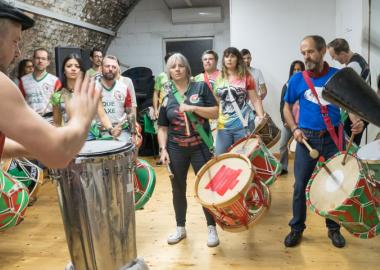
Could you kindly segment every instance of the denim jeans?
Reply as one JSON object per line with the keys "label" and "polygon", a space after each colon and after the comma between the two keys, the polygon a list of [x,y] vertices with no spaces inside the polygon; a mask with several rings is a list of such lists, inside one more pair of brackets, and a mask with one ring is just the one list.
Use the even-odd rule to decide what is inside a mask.
{"label": "denim jeans", "polygon": [[246,136],[246,131],[243,127],[242,129],[223,129],[217,130],[216,141],[215,154],[218,155],[222,154],[227,152],[227,149],[240,139]]}
{"label": "denim jeans", "polygon": [[[186,221],[187,203],[186,195],[187,181],[187,176],[190,164],[191,164],[195,173],[196,174],[200,169],[212,156],[205,144],[185,147],[177,145],[179,144],[169,142],[167,147],[170,160],[170,168],[174,176],[171,182],[172,186],[173,202],[177,226],[185,226]],[[213,216],[203,206],[203,210],[207,221],[207,225],[216,225]]]}
{"label": "denim jeans", "polygon": [[[308,182],[312,174],[317,162],[317,159],[313,159],[309,156],[309,152],[305,145],[301,143],[297,143],[294,166],[294,172],[295,180],[293,196],[293,218],[290,220],[289,225],[294,231],[302,231],[306,228],[305,224],[306,218],[306,201],[305,190]],[[308,130],[302,130],[306,136],[311,147],[319,151],[320,155],[324,156],[326,160],[333,156],[338,150],[332,139],[328,133],[321,137]],[[329,219],[326,219],[326,226],[330,229],[339,229],[340,225]]]}
{"label": "denim jeans", "polygon": [[282,169],[288,171],[288,145],[289,141],[292,136],[291,130],[287,127],[283,126],[282,129],[281,133],[280,148],[280,162],[282,166]]}

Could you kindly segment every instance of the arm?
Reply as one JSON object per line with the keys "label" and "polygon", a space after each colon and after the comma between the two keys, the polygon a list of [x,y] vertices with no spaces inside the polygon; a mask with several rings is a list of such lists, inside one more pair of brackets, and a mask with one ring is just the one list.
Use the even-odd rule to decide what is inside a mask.
{"label": "arm", "polygon": [[[94,83],[86,81],[81,85],[81,80],[77,80],[73,96],[67,109],[70,110],[72,118],[65,127],[58,128],[49,124],[44,120],[28,106],[15,86],[3,73],[0,73],[0,105],[0,113],[3,117],[0,118],[0,129],[6,136],[12,140],[5,144],[4,151],[8,157],[16,156],[20,152],[25,153],[29,153],[49,167],[65,167],[80,150],[87,136],[89,125],[95,113],[96,105],[99,99],[100,93],[94,89]],[[8,125],[11,118],[12,120],[12,125]],[[17,145],[11,142],[16,141]]]}
{"label": "arm", "polygon": [[159,113],[159,109],[158,111],[159,105],[159,93],[160,91],[156,89],[155,88],[153,95],[153,104],[154,114],[155,118],[157,118]]}
{"label": "arm", "polygon": [[292,113],[292,105],[286,102],[285,101],[283,111],[285,120],[288,126],[292,132],[294,137],[298,142],[302,142],[302,138],[303,139],[307,140],[307,137],[306,137],[301,129],[299,129],[296,123]]}
{"label": "arm", "polygon": [[60,105],[53,105],[53,121],[55,126],[60,127],[62,124],[62,114]]}
{"label": "arm", "polygon": [[257,115],[262,118],[264,117],[264,111],[261,99],[258,97],[256,91],[253,89],[248,89],[248,92],[249,98],[256,111]]}
{"label": "arm", "polygon": [[261,100],[264,100],[265,96],[266,98],[267,92],[267,88],[265,83],[263,84],[259,84],[259,92]]}
{"label": "arm", "polygon": [[160,159],[163,164],[167,164],[171,162],[170,161],[168,153],[166,148],[168,136],[168,127],[166,126],[158,126],[158,131],[157,136],[159,145],[160,153]]}
{"label": "arm", "polygon": [[180,105],[180,111],[183,112],[191,112],[195,113],[200,116],[207,119],[214,119],[218,118],[218,106],[206,107],[201,106],[189,105],[184,103]]}

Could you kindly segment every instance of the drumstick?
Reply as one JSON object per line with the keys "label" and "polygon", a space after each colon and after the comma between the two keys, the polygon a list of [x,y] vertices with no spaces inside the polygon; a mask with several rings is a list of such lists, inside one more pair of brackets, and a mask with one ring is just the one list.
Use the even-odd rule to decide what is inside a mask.
{"label": "drumstick", "polygon": [[345,165],[348,153],[352,145],[355,134],[352,134],[349,141],[348,145],[346,149],[346,152],[343,159],[342,164],[343,165]]}
{"label": "drumstick", "polygon": [[171,170],[170,167],[169,163],[168,165],[167,163],[167,169],[169,176],[170,180],[174,180],[174,175]]}
{"label": "drumstick", "polygon": [[312,148],[304,138],[302,138],[302,141],[305,146],[306,146],[309,151],[310,158],[311,156],[314,159],[318,158],[319,154],[319,152],[317,150]]}
{"label": "drumstick", "polygon": [[326,171],[335,182],[337,183],[339,182],[337,178],[335,176],[323,161],[322,165],[322,169],[323,167]]}

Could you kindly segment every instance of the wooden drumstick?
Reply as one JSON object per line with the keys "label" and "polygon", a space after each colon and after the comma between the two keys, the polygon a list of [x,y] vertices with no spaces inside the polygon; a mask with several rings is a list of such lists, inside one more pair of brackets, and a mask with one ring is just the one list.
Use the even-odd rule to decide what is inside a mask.
{"label": "wooden drumstick", "polygon": [[312,148],[304,138],[302,138],[302,141],[305,146],[306,146],[309,151],[310,158],[311,156],[313,159],[317,159],[319,156],[319,152],[315,149]]}
{"label": "wooden drumstick", "polygon": [[352,134],[349,141],[348,145],[346,149],[346,152],[343,159],[342,164],[343,165],[345,165],[348,153],[350,148],[351,148],[355,134]]}

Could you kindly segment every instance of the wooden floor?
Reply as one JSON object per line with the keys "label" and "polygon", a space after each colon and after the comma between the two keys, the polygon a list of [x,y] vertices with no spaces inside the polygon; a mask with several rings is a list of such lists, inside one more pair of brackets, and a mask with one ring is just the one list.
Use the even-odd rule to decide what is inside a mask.
{"label": "wooden floor", "polygon": [[[204,217],[200,205],[195,201],[193,188],[194,182],[194,174],[189,174],[188,191],[187,239],[174,246],[167,245],[166,240],[168,234],[176,227],[171,199],[171,191],[168,176],[164,167],[155,167],[157,178],[156,188],[153,197],[148,203],[143,210],[137,211],[136,215],[138,256],[144,258],[150,269],[232,269],[236,270],[245,269],[364,269],[380,269],[380,237],[369,240],[362,240],[354,238],[345,231],[343,233],[347,241],[346,247],[342,249],[334,248],[327,236],[327,232],[322,218],[313,213],[308,214],[307,228],[301,245],[295,248],[285,248],[282,241],[289,230],[287,224],[291,215],[291,199],[293,180],[293,172],[291,168],[288,176],[280,177],[271,188],[272,196],[272,203],[271,208],[258,224],[250,230],[240,233],[229,233],[218,229],[221,245],[215,248],[206,247],[207,230]],[[41,188],[38,200],[33,207],[29,208],[25,220],[17,227],[0,234],[0,269],[12,270],[16,269],[35,270],[63,270],[68,261],[69,257],[54,184],[48,183]]]}

